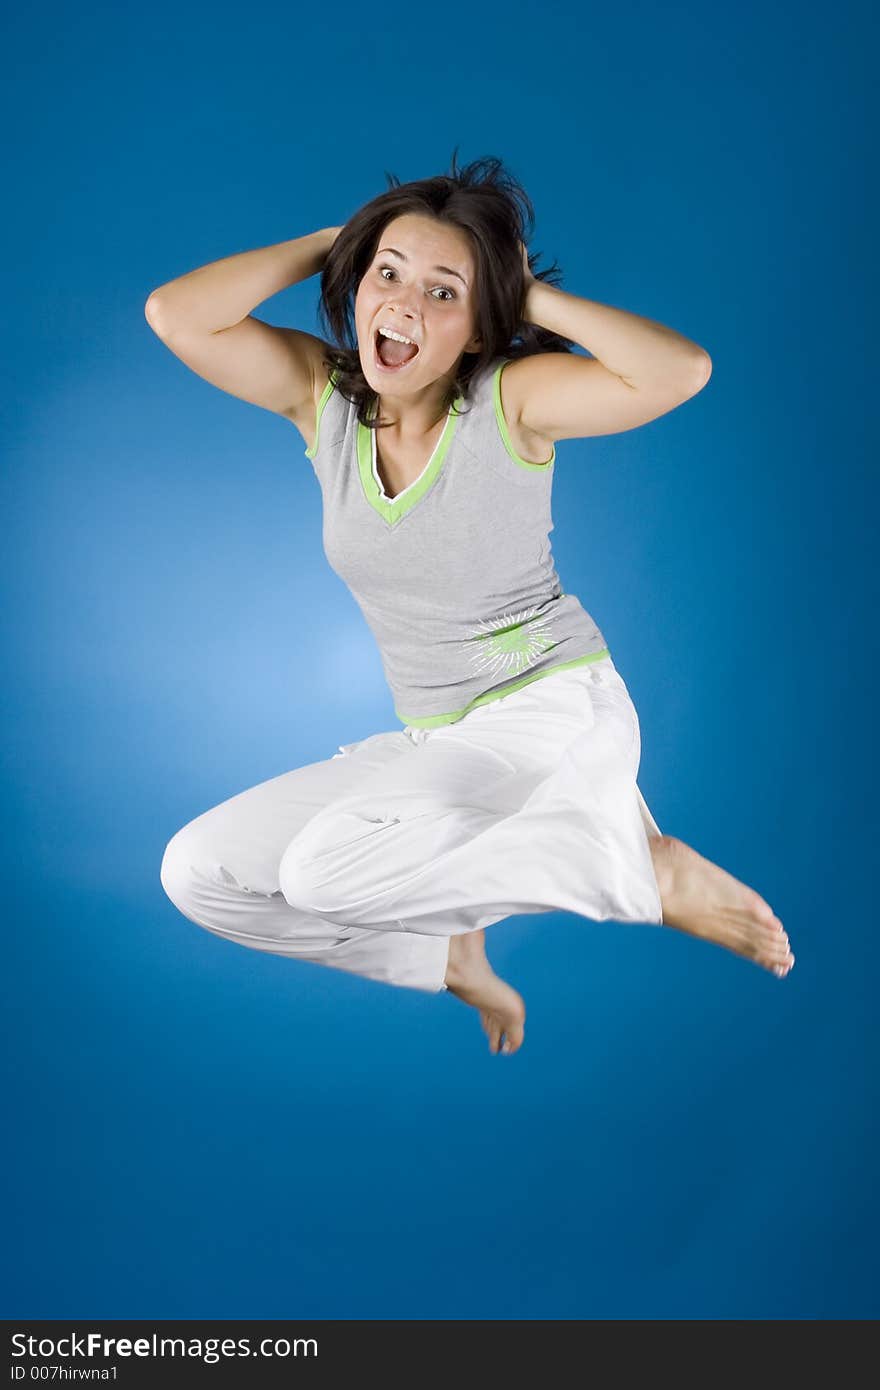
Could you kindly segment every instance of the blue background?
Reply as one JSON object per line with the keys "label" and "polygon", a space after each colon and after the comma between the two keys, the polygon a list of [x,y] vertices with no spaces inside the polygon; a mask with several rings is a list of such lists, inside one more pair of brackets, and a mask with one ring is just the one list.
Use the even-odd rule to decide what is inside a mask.
{"label": "blue background", "polygon": [[[875,871],[876,449],[867,449],[876,348],[868,339],[877,230],[867,151],[869,56],[878,36],[867,6],[643,4],[467,9],[195,5],[26,9],[8,17],[4,246],[4,876],[10,1265],[2,1315],[38,1318],[869,1318],[879,1314]],[[554,914],[510,919],[486,933],[492,962],[526,997],[527,1042],[515,1057],[492,1057],[475,1013],[461,1003],[247,950],[194,927],[166,899],[157,876],[167,839],[196,814],[241,790],[397,722],[369,629],[321,553],[319,488],[290,423],[209,387],[163,347],[142,316],[150,290],[201,263],[343,222],[387,184],[446,171],[455,143],[461,162],[497,153],[534,199],[539,268],[558,258],[566,290],[668,323],[709,350],[715,369],[706,390],[664,418],[628,433],[558,444],[553,547],[560,579],[598,620],[637,706],[643,734],[640,787],[660,825],[763,893],[786,924],[798,962],[786,981],[683,934]],[[317,332],[315,278],[262,305],[260,316]]]}

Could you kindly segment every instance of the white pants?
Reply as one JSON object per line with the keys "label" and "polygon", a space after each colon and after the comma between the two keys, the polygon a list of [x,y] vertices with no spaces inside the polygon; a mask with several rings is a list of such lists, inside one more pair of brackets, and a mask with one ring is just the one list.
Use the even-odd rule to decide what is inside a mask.
{"label": "white pants", "polygon": [[167,895],[188,920],[242,945],[360,974],[386,983],[436,992],[444,989],[450,936],[485,927],[511,915],[565,910],[596,920],[661,923],[662,909],[647,837],[661,834],[636,784],[642,746],[637,712],[610,656],[593,663],[549,675],[439,728],[384,731],[340,748],[333,756],[272,778],[201,814],[173,835],[164,854],[159,878]]}

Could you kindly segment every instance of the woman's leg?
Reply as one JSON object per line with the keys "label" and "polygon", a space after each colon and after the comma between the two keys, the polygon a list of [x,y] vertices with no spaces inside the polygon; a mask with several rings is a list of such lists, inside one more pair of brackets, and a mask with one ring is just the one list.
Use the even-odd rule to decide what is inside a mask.
{"label": "woman's leg", "polygon": [[[391,931],[449,936],[476,930],[514,914],[569,910],[590,918],[660,923],[663,912],[647,836],[659,833],[635,785],[639,755],[638,720],[622,680],[610,660],[557,673],[476,710],[457,723],[432,730],[406,730],[413,754],[384,762],[310,820],[285,851],[278,874],[286,902],[327,920]],[[369,739],[354,752],[357,758],[369,752]]]}
{"label": "woman's leg", "polygon": [[789,944],[779,921],[759,895],[673,838],[661,835],[636,784],[641,749],[638,717],[622,678],[610,659],[555,674],[476,710],[457,723],[432,730],[407,730],[415,755],[385,762],[310,820],[284,853],[279,872],[281,888],[287,902],[322,918],[376,929],[452,937],[448,964],[459,962],[455,938],[516,914],[569,910],[588,918],[665,924],[718,943],[771,969],[789,966]]}
{"label": "woman's leg", "polygon": [[196,817],[173,836],[164,853],[160,873],[161,886],[180,912],[195,924],[244,946],[344,970],[390,984],[436,992],[444,989],[449,939],[396,931],[386,933],[351,924],[332,922],[287,903],[280,889],[279,866],[289,844],[316,813],[336,799],[350,793],[366,774],[415,753],[412,743],[401,731],[392,731],[369,739],[368,757],[359,761],[349,755],[363,744],[349,745],[331,758],[290,771],[243,792]]}

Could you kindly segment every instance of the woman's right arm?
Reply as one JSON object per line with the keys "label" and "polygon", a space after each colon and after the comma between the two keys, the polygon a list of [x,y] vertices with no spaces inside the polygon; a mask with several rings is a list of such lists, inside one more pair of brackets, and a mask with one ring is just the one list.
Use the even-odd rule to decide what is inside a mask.
{"label": "woman's right arm", "polygon": [[315,384],[326,345],[314,335],[290,328],[272,325],[254,317],[251,310],[274,294],[319,272],[341,228],[332,226],[286,242],[233,255],[198,268],[156,289],[148,298],[144,311],[151,328],[177,357],[205,380],[234,396],[293,419],[312,412]]}

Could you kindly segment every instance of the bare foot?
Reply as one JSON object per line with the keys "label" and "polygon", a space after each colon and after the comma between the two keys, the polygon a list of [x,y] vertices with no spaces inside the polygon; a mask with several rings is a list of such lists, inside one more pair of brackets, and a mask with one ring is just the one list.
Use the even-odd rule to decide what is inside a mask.
{"label": "bare foot", "polygon": [[521,995],[495,974],[487,958],[485,948],[485,932],[481,929],[451,936],[445,982],[449,991],[478,1010],[482,1025],[489,1038],[489,1049],[493,1054],[517,1052],[524,1038],[525,1006]]}
{"label": "bare foot", "polygon": [[664,924],[722,946],[784,977],[795,963],[787,935],[772,909],[759,894],[676,838],[666,835],[649,839],[662,906]]}

